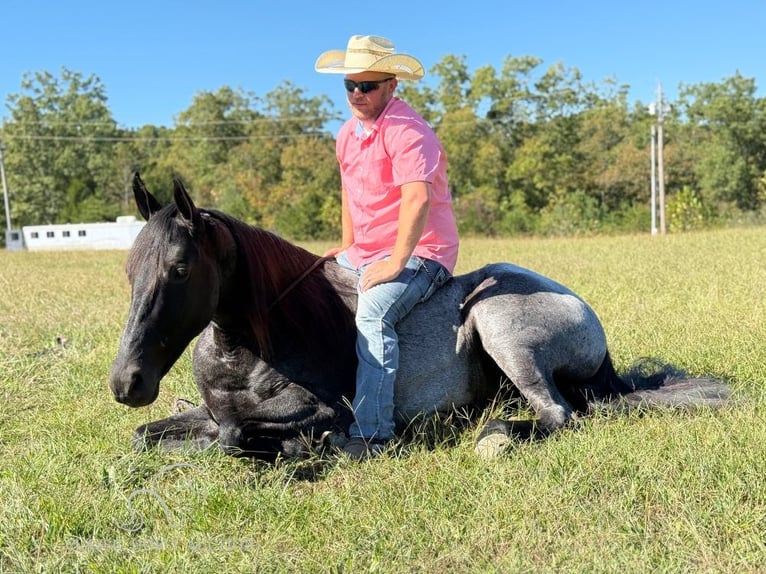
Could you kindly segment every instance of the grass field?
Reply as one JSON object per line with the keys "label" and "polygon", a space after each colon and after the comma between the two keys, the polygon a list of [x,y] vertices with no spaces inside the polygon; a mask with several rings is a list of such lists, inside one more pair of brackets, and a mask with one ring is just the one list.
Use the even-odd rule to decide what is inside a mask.
{"label": "grass field", "polygon": [[326,460],[266,464],[227,457],[217,452],[169,454],[131,452],[129,439],[135,426],[168,415],[176,396],[197,400],[187,352],[163,382],[159,399],[150,407],[133,411],[113,401],[106,381],[130,299],[122,252],[0,253],[0,572],[766,572],[766,305],[766,229],[751,228],[658,237],[637,236],[573,239],[464,240],[458,273],[499,259],[525,265],[567,284],[592,304],[604,323],[614,361],[620,370],[642,356],[659,356],[695,374],[710,374],[726,379],[736,391],[737,403],[719,412],[656,412],[645,416],[600,414],[543,442],[517,444],[501,459],[481,462],[473,454],[474,427],[436,436],[435,448],[424,440],[401,446],[401,454],[364,463]]}

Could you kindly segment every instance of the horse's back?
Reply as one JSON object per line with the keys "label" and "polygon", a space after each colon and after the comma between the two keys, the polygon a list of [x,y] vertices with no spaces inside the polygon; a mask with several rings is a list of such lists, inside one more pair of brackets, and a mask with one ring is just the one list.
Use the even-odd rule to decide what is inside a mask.
{"label": "horse's back", "polygon": [[484,347],[490,354],[511,353],[533,357],[546,376],[552,376],[557,372],[565,372],[572,376],[586,378],[592,375],[602,362],[606,353],[606,340],[602,325],[593,309],[580,297],[568,288],[550,278],[511,264],[499,264],[486,267],[487,276],[470,296],[467,320],[472,322],[484,343]]}
{"label": "horse's back", "polygon": [[465,281],[461,278],[452,278],[425,302],[417,305],[396,327],[399,338],[399,367],[397,374],[395,393],[396,409],[408,419],[422,412],[445,412],[456,406],[466,405],[477,401],[482,380],[481,369],[481,358],[474,348],[476,333],[471,329],[467,329],[461,316],[461,308],[466,292]]}
{"label": "horse's back", "polygon": [[606,342],[603,328],[591,307],[572,291],[552,279],[512,264],[500,263],[488,265],[467,274],[454,277],[426,302],[417,306],[400,324],[400,369],[397,380],[396,404],[407,416],[422,411],[446,410],[452,407],[481,402],[493,397],[499,388],[501,375],[511,379],[534,368],[551,379],[556,373],[576,378],[588,378],[598,369],[606,353]]}

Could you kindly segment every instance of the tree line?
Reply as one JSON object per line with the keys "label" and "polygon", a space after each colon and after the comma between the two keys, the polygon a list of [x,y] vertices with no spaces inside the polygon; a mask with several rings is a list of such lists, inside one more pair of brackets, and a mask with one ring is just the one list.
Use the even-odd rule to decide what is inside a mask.
{"label": "tree line", "polygon": [[[26,74],[19,92],[9,96],[6,105],[11,113],[0,128],[14,228],[30,224],[112,220],[118,215],[134,212],[130,177],[137,169],[160,199],[169,201],[171,176],[182,177],[199,205],[215,208],[293,239],[336,238],[340,227],[340,184],[330,124],[345,118],[325,95],[314,96],[286,81],[264,96],[225,86],[213,92],[198,92],[189,107],[178,114],[172,127],[120,128],[109,110],[105,87],[98,78],[62,68],[59,75],[43,72]],[[544,68],[539,58],[507,56],[500,70],[488,65],[470,72],[463,57],[447,55],[430,70],[435,85],[400,83],[399,96],[412,104],[433,125],[448,154],[451,191],[461,232],[468,235],[557,234],[646,231],[650,228],[651,127],[656,121],[644,102],[628,102],[628,87],[608,78],[597,84],[583,81],[580,71],[557,64]],[[766,194],[766,99],[757,96],[756,81],[737,72],[719,82],[682,86],[664,117],[664,169],[667,197],[666,217],[670,231],[762,219]]]}

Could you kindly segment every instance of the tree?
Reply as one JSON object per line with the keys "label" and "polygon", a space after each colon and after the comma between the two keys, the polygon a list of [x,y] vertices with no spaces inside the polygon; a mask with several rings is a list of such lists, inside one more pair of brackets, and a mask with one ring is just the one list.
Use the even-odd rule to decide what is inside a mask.
{"label": "tree", "polygon": [[117,131],[116,125],[106,104],[107,100],[105,88],[96,76],[86,77],[62,67],[60,78],[46,72],[24,75],[21,92],[8,97],[11,118],[3,125],[3,138],[6,145],[6,168],[9,185],[13,194],[13,210],[17,225],[78,221],[86,219],[112,219],[117,213],[117,207],[107,197],[113,180],[110,159]]}
{"label": "tree", "polygon": [[578,150],[583,162],[584,179],[587,183],[586,191],[597,200],[604,209],[619,210],[638,202],[647,202],[650,178],[650,155],[648,149],[650,135],[649,118],[631,116],[628,106],[626,89],[624,87],[607,99],[599,99],[580,114],[581,123]]}
{"label": "tree", "polygon": [[708,83],[683,87],[680,93],[680,101],[691,126],[695,129],[696,145],[701,153],[697,171],[698,182],[702,196],[710,201],[732,202],[743,210],[754,210],[760,208],[761,202],[757,182],[766,170],[766,140],[763,135],[766,131],[766,99],[755,97],[756,87],[754,79],[744,77],[738,73],[719,84]]}
{"label": "tree", "polygon": [[225,171],[230,152],[251,136],[253,126],[268,119],[256,110],[259,100],[254,94],[224,86],[215,92],[203,91],[195,94],[191,106],[178,114],[171,145],[166,158],[174,165],[173,169],[188,182],[198,202],[203,205],[214,206],[222,194],[221,188],[222,178],[221,170]]}
{"label": "tree", "polygon": [[283,150],[281,161],[283,176],[280,183],[271,189],[273,224],[277,231],[292,238],[299,239],[340,237],[340,177],[335,154],[334,140],[328,136],[305,136],[292,140]]}
{"label": "tree", "polygon": [[135,213],[132,189],[133,174],[138,171],[149,188],[163,205],[172,201],[172,190],[171,181],[176,172],[174,165],[169,159],[173,135],[173,129],[146,125],[137,129],[120,131],[121,141],[115,145],[112,160],[112,170],[115,180],[111,196],[114,202],[119,204],[121,213]]}
{"label": "tree", "polygon": [[[96,76],[87,77],[64,68],[58,77],[46,72],[25,75],[20,92],[7,98],[11,114],[1,131],[15,224],[113,219],[118,214],[134,211],[130,180],[137,169],[162,202],[170,201],[172,176],[182,177],[200,205],[221,209],[239,218],[300,239],[337,236],[339,225],[339,177],[333,141],[325,126],[341,118],[326,96],[314,97],[287,81],[262,97],[227,87],[195,94],[191,106],[178,114],[175,126],[118,129],[107,106],[106,90]],[[428,83],[400,83],[398,93],[434,127],[448,155],[450,182],[460,229],[475,234],[531,233],[573,233],[645,227],[650,187],[650,117],[639,101],[629,110],[626,87],[609,78],[599,86],[583,82],[580,71],[558,63],[543,69],[539,58],[507,56],[500,70],[485,65],[471,73],[463,56],[447,55],[431,69]],[[766,99],[756,97],[755,81],[737,74],[721,82],[682,87],[680,99],[665,117],[664,160],[669,201],[681,229],[706,223],[717,215],[760,210],[766,201]]]}

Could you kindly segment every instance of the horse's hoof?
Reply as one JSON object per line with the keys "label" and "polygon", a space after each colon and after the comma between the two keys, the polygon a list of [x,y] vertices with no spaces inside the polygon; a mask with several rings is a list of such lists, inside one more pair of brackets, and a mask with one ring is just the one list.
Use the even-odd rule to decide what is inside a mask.
{"label": "horse's hoof", "polygon": [[507,434],[500,432],[496,432],[482,437],[477,441],[474,451],[477,456],[483,460],[490,460],[498,457],[507,449],[511,439]]}
{"label": "horse's hoof", "polygon": [[192,402],[182,398],[177,398],[174,403],[173,410],[173,414],[178,414],[192,409],[198,406]]}

